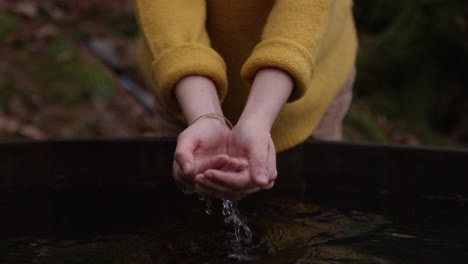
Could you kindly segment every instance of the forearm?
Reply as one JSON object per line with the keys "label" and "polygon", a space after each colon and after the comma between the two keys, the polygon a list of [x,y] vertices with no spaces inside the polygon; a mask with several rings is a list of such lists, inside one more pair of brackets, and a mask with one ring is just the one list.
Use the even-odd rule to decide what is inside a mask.
{"label": "forearm", "polygon": [[270,131],[273,124],[279,113],[287,101],[294,87],[294,81],[289,75],[289,74],[281,70],[273,68],[263,68],[257,72],[244,110],[240,118],[239,122],[253,122]]}
{"label": "forearm", "polygon": [[197,75],[190,75],[179,80],[175,86],[175,94],[187,122],[190,124],[197,118],[202,115],[210,113],[216,113],[222,115],[222,111],[215,85],[209,78]]}
{"label": "forearm", "polygon": [[134,0],[136,17],[144,39],[142,47],[150,54],[146,54],[144,67],[146,72],[151,73],[150,79],[156,95],[161,104],[174,115],[180,115],[180,104],[174,96],[174,89],[178,81],[189,75],[202,75],[214,81],[220,99],[225,97],[227,90],[226,66],[222,58],[210,45],[210,41],[206,27],[206,0]]}
{"label": "forearm", "polygon": [[[294,89],[288,99],[290,103],[301,98],[306,93],[313,75],[317,63],[319,63],[319,53],[323,51],[322,46],[328,31],[332,16],[337,2],[341,6],[345,6],[350,1],[340,0],[276,0],[274,5],[269,15],[261,36],[261,41],[256,46],[249,57],[244,64],[241,71],[242,78],[251,84],[257,72],[264,67],[272,67],[284,70],[290,74],[294,80]],[[329,34],[332,35],[338,32]]]}

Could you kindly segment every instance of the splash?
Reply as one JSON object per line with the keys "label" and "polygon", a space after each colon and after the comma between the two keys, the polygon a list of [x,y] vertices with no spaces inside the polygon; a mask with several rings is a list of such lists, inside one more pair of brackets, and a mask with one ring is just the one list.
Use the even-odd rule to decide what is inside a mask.
{"label": "splash", "polygon": [[[248,261],[252,259],[248,255],[248,251],[249,247],[252,242],[252,233],[250,229],[243,220],[240,215],[240,212],[238,208],[237,203],[229,200],[222,200],[223,204],[222,213],[224,217],[224,221],[226,225],[233,225],[234,229],[234,233],[228,233],[228,240],[225,242],[231,246],[232,250],[228,255],[229,258],[234,259],[238,261]],[[207,215],[211,215],[213,211],[213,206],[212,201],[201,194],[198,193],[199,200],[206,201],[206,207],[205,212]]]}
{"label": "splash", "polygon": [[212,215],[213,209],[212,211],[213,204],[212,206],[212,201],[208,198],[207,198],[203,195],[199,193],[197,193],[198,195],[199,200],[204,201],[206,201],[206,206],[205,213],[208,215]]}
{"label": "splash", "polygon": [[248,247],[252,241],[252,234],[250,229],[245,223],[240,216],[240,212],[236,204],[238,203],[227,200],[223,200],[223,206],[222,213],[224,217],[224,221],[226,225],[232,224],[234,227],[234,233],[229,234],[230,236],[230,240],[229,242],[232,248],[232,252],[227,256],[230,258],[235,259],[239,261],[247,261],[252,259],[248,255]]}

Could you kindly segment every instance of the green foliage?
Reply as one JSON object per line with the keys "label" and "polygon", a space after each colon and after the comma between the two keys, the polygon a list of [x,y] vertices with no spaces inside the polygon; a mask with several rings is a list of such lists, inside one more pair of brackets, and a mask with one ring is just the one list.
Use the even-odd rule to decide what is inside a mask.
{"label": "green foliage", "polygon": [[138,37],[138,33],[139,31],[136,22],[136,20],[133,13],[123,13],[121,14],[113,17],[107,21],[107,28],[110,33],[114,35],[118,35],[126,37],[135,39]]}
{"label": "green foliage", "polygon": [[[449,1],[441,0],[402,0],[396,1],[377,0],[373,1],[355,1],[355,16],[362,40],[357,64],[359,72],[356,87],[357,96],[366,99],[375,113],[383,114],[391,121],[397,121],[417,135],[424,144],[437,144],[441,142],[431,135],[437,134],[436,128],[440,129],[442,120],[452,118],[454,122],[443,126],[461,126],[456,120],[461,120],[463,101],[458,102],[457,98],[468,98],[466,86],[468,82],[466,72],[468,65],[468,8],[466,1],[456,0]],[[449,105],[450,109],[442,108],[442,99],[455,102]]]}
{"label": "green foliage", "polygon": [[38,80],[43,94],[47,94],[52,102],[57,102],[64,107],[70,107],[82,100],[92,100],[97,103],[108,99],[112,93],[113,83],[111,77],[101,68],[97,66],[88,66],[83,63],[79,52],[71,42],[61,39],[57,39],[50,44],[47,50],[48,59],[39,65],[33,74],[33,78]]}
{"label": "green foliage", "polygon": [[71,60],[76,59],[76,51],[72,43],[67,40],[63,39],[56,39],[50,43],[47,49],[47,51],[48,55],[52,56],[56,61],[67,60],[67,59]]}
{"label": "green foliage", "polygon": [[345,124],[350,126],[357,130],[366,139],[370,141],[379,142],[383,143],[388,141],[384,133],[380,129],[373,119],[357,111],[350,109],[345,118],[344,123]]}
{"label": "green foliage", "polygon": [[19,27],[15,18],[12,16],[6,14],[0,13],[0,39],[2,39],[8,34],[17,31]]}
{"label": "green foliage", "polygon": [[112,82],[108,75],[101,68],[97,67],[82,67],[76,71],[75,75],[77,83],[83,88],[88,97],[90,97],[94,102],[98,102],[106,100],[111,95],[112,89]]}

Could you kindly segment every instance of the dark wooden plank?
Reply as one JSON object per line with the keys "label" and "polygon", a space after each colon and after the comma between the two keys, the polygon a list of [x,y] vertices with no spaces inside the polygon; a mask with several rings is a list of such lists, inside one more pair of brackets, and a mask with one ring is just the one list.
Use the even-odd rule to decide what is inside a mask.
{"label": "dark wooden plank", "polygon": [[462,195],[468,195],[468,149],[425,147],[415,147],[392,145],[351,143],[316,142],[306,145],[305,155],[308,165],[304,167],[308,188],[325,188],[337,190],[353,190],[409,194]]}
{"label": "dark wooden plank", "polygon": [[[157,221],[173,208],[173,200],[179,201],[180,208],[188,208],[187,203],[203,206],[195,197],[186,198],[179,192],[171,177],[172,159],[176,141],[143,138],[133,139],[85,139],[0,142],[0,204],[2,216],[0,220],[0,235],[8,237],[22,235],[62,235],[73,230],[83,233],[90,232],[123,232],[128,229]],[[248,199],[287,194],[296,198],[306,198],[330,207],[373,211],[381,209],[406,212],[439,210],[444,209],[465,217],[467,191],[468,151],[464,149],[456,149],[334,142],[311,142],[286,151],[278,155],[278,180],[273,190],[259,193]],[[188,212],[183,209],[174,212]]]}
{"label": "dark wooden plank", "polygon": [[[410,193],[457,194],[468,195],[468,149],[459,149],[424,147],[414,147],[391,145],[334,142],[321,142],[317,141],[298,146],[278,155],[278,169],[279,175],[275,189],[279,191],[300,192],[305,189],[305,184],[309,189],[319,188],[326,189]],[[172,182],[171,171],[175,140],[143,138],[135,139],[86,139],[0,142],[0,186],[42,185],[125,184],[163,184]]]}
{"label": "dark wooden plank", "polygon": [[50,141],[14,141],[12,142],[0,143],[0,187],[23,184],[35,184],[39,185],[51,183],[51,165]]}
{"label": "dark wooden plank", "polygon": [[142,183],[167,183],[171,178],[171,173],[173,154],[176,144],[172,141],[152,139],[109,139],[105,140],[99,139],[91,139],[89,140],[76,140],[72,141],[56,140],[52,142],[52,151],[51,160],[53,160],[53,172],[54,176],[60,183],[75,184],[119,184]]}

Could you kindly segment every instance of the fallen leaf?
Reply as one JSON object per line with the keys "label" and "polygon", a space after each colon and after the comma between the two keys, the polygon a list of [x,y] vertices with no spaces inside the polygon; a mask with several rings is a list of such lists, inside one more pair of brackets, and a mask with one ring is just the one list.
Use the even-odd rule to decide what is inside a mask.
{"label": "fallen leaf", "polygon": [[19,122],[11,118],[9,118],[5,116],[0,116],[0,131],[2,131],[13,134],[14,133],[18,130],[19,126]]}
{"label": "fallen leaf", "polygon": [[57,7],[49,3],[45,2],[44,2],[42,6],[45,11],[54,19],[57,20],[62,20],[65,16],[65,15],[64,11],[63,11]]}
{"label": "fallen leaf", "polygon": [[19,38],[19,36],[17,32],[10,32],[5,35],[3,39],[5,43],[10,44],[10,45],[18,42]]}
{"label": "fallen leaf", "polygon": [[23,136],[29,138],[36,139],[40,139],[45,138],[44,134],[38,129],[36,127],[29,125],[22,125],[19,130],[18,133]]}
{"label": "fallen leaf", "polygon": [[50,38],[55,36],[59,34],[59,30],[55,25],[51,24],[46,24],[38,29],[35,33],[35,35],[36,39],[41,40]]}
{"label": "fallen leaf", "polygon": [[22,15],[29,18],[34,18],[37,16],[38,12],[38,7],[36,3],[34,2],[18,2],[20,3],[16,3],[13,7],[13,12],[15,12],[17,14]]}

